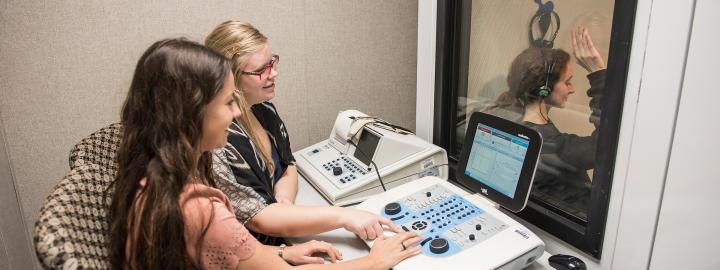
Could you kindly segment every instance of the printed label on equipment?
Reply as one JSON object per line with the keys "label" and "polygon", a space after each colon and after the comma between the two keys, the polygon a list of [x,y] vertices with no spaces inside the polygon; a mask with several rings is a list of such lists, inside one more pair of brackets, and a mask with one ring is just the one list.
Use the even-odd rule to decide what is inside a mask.
{"label": "printed label on equipment", "polygon": [[531,238],[529,233],[525,231],[518,228],[517,227],[514,231],[520,235],[524,238],[529,240]]}
{"label": "printed label on equipment", "polygon": [[434,165],[435,164],[435,160],[434,157],[431,157],[425,160],[420,163],[421,166],[421,170],[424,170]]}
{"label": "printed label on equipment", "polygon": [[427,176],[439,176],[439,171],[436,165],[435,167],[435,161],[434,157],[429,157],[431,158],[426,159],[421,162],[420,161],[421,171],[418,173],[418,177],[421,178]]}

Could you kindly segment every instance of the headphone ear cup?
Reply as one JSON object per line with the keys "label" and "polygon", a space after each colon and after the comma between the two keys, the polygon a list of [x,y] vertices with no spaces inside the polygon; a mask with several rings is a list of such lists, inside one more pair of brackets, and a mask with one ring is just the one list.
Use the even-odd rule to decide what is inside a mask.
{"label": "headphone ear cup", "polygon": [[549,86],[549,84],[550,78],[555,66],[556,62],[556,51],[552,48],[551,63],[549,66],[546,57],[545,59],[545,54],[541,52],[543,56],[544,61],[545,75],[545,81],[543,86],[539,87],[536,93],[538,97],[544,98],[549,96],[552,91],[552,90]]}
{"label": "headphone ear cup", "polygon": [[546,85],[544,85],[540,87],[537,92],[537,96],[544,98],[550,95],[551,89]]}

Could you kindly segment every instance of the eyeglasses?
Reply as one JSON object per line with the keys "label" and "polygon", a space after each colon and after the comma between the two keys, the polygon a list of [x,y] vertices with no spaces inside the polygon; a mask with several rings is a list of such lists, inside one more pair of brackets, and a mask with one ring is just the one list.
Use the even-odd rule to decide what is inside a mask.
{"label": "eyeglasses", "polygon": [[279,55],[275,54],[274,56],[273,54],[271,59],[265,66],[260,69],[256,71],[241,71],[242,76],[243,75],[254,75],[258,76],[258,78],[262,80],[262,75],[271,70],[277,70],[277,66],[279,62]]}

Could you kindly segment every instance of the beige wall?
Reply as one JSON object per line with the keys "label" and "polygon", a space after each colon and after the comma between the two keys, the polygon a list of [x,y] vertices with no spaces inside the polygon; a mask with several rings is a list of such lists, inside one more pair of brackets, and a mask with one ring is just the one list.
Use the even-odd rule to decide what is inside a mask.
{"label": "beige wall", "polygon": [[[512,60],[529,45],[527,34],[527,27],[530,19],[537,9],[537,5],[532,1],[503,1],[473,0],[472,9],[468,87],[468,97],[472,99],[487,99],[492,102],[497,95],[507,90],[506,76]],[[614,0],[554,0],[555,10],[561,18],[561,27],[555,42],[555,48],[560,48],[572,54],[570,31],[582,24],[587,27],[598,50],[606,61],[609,45]],[[550,116],[561,131],[571,133],[589,135],[594,127],[587,121],[590,111],[588,105],[589,99],[585,93],[589,86],[584,69],[575,63],[573,83],[577,92],[570,96],[565,109],[552,109]]]}
{"label": "beige wall", "polygon": [[119,110],[130,81],[135,61],[151,43],[161,38],[183,36],[199,41],[219,22],[229,19],[247,20],[253,23],[271,39],[271,47],[282,59],[275,103],[288,127],[295,150],[325,138],[329,133],[338,110],[353,108],[414,129],[417,19],[417,1],[398,1],[221,1],[209,3],[204,1],[69,1],[7,0],[0,3],[0,64],[0,114],[7,143],[7,152],[27,227],[32,226],[42,203],[52,188],[68,170],[68,150],[80,139],[101,127],[119,119]]}
{"label": "beige wall", "polygon": [[[34,258],[29,234],[25,234],[25,223],[22,217],[18,195],[15,188],[9,162],[7,156],[5,137],[1,128],[0,130],[0,269],[26,269],[31,267],[34,263]],[[0,128],[2,125],[2,119],[0,116]]]}

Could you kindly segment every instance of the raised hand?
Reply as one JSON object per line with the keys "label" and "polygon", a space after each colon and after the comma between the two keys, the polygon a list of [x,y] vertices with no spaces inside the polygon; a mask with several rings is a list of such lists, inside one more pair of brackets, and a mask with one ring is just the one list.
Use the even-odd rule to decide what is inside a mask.
{"label": "raised hand", "polygon": [[400,232],[400,228],[388,219],[366,211],[345,208],[341,215],[341,221],[345,229],[354,233],[364,240],[373,240],[377,238],[384,238],[383,226],[386,226],[394,232]]}
{"label": "raised hand", "polygon": [[311,240],[311,241],[291,246],[286,247],[283,252],[283,259],[288,262],[294,265],[311,264],[324,264],[325,262],[324,258],[312,256],[313,254],[320,253],[325,253],[334,264],[338,260],[342,260],[342,255],[340,251],[329,243],[322,241]]}
{"label": "raised hand", "polygon": [[594,45],[591,37],[587,30],[584,26],[579,26],[576,30],[571,32],[572,39],[573,53],[579,64],[590,73],[607,68],[606,67],[604,61]]}

